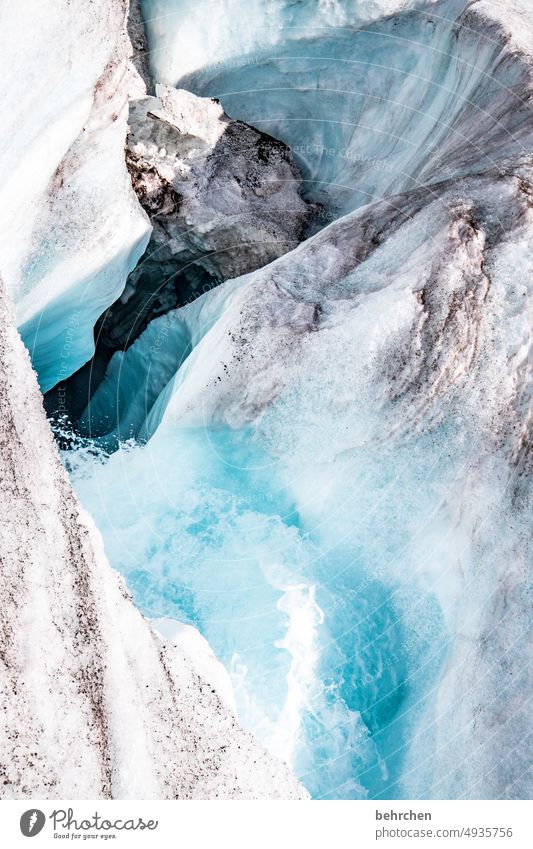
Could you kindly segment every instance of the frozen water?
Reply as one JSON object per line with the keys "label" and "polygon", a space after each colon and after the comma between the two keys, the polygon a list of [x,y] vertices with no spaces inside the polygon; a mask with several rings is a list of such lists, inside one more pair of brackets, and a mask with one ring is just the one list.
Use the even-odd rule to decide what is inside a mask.
{"label": "frozen water", "polygon": [[[131,49],[125,31],[124,4],[116,0],[94,0],[83,13],[67,0],[45,7],[37,0],[29,0],[23,7],[3,3],[0,13],[0,26],[5,46],[19,45],[19,49],[2,49],[0,57],[0,69],[3,81],[2,106],[3,131],[0,143],[1,271],[15,311],[15,317],[44,391],[64,380],[92,357],[94,349],[93,328],[97,319],[122,291],[128,274],[142,254],[150,233],[149,222],[136,200],[123,156],[128,114],[128,98],[143,88],[128,62]],[[27,34],[22,50],[21,31]]]}

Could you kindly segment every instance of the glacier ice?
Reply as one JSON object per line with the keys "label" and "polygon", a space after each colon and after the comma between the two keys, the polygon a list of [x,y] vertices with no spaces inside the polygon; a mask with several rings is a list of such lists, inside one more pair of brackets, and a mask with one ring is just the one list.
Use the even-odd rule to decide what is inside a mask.
{"label": "glacier ice", "polygon": [[[273,759],[236,722],[226,679],[198,633],[180,623],[156,622],[157,634],[135,609],[121,579],[109,566],[98,531],[77,500],[60,463],[32,369],[0,282],[0,455],[2,522],[0,541],[0,700],[3,720],[0,731],[1,797],[9,798],[306,798],[306,792],[283,765]],[[129,95],[144,93],[130,65],[126,26],[127,3],[91,2],[82,12],[68,1],[45,7],[35,2],[0,8],[3,123],[0,151],[2,256],[0,262],[16,312],[16,318],[44,389],[67,377],[93,353],[93,323],[120,291],[149,238],[150,225],[136,199],[123,158]]]}
{"label": "glacier ice", "polygon": [[[531,289],[533,39],[525,0],[434,0],[353,0],[312,3],[226,1],[208,6],[175,0],[140,0],[149,43],[144,47],[136,10],[129,26],[152,101],[137,89],[131,115],[148,103],[182,100],[189,120],[203,116],[194,138],[217,136],[222,109],[197,97],[217,97],[233,123],[246,122],[288,145],[303,174],[306,197],[318,214],[312,234],[292,250],[243,268],[224,268],[222,285],[150,321],[130,346],[114,353],[62,456],[78,495],[99,527],[111,565],[123,574],[139,608],[228,695],[228,676],[239,721],[273,754],[285,760],[314,798],[489,798],[529,796],[527,672],[530,657],[531,475]],[[132,253],[131,231],[122,213],[116,233],[123,257],[116,295],[148,237],[148,223],[131,191],[109,185],[114,215],[127,198],[143,236]],[[48,330],[34,336],[57,380],[58,336],[73,315],[58,301]],[[150,138],[141,183],[170,174],[174,152]],[[82,311],[84,332],[105,308],[98,283]],[[205,248],[205,235],[195,216],[183,238]],[[117,321],[128,321],[129,287],[114,308]],[[216,222],[234,210],[223,191]],[[68,224],[67,194],[57,207]],[[52,260],[62,242],[53,231]],[[116,80],[107,93],[127,93]],[[84,260],[85,241],[71,261]],[[107,168],[92,178],[101,187]]]}
{"label": "glacier ice", "polygon": [[[173,85],[181,78],[198,69],[234,63],[238,67],[246,66],[246,57],[262,50],[270,51],[288,38],[306,38],[309,31],[338,30],[341,35],[344,28],[361,26],[384,17],[408,10],[417,4],[411,0],[343,0],[339,2],[294,3],[289,0],[223,0],[215,5],[204,2],[195,3],[188,0],[139,0],[148,40],[148,59],[153,76],[159,81]],[[430,8],[438,0],[430,0],[426,5]]]}
{"label": "glacier ice", "polygon": [[528,589],[530,485],[527,478],[531,377],[529,338],[531,269],[531,44],[520,4],[448,3],[402,4],[260,4],[271,25],[265,31],[239,2],[224,4],[207,24],[183,2],[143,3],[154,78],[220,98],[227,112],[288,142],[300,164],[310,198],[324,205],[323,229],[284,256],[152,321],[128,351],[116,353],[82,420],[83,433],[97,437],[105,454],[71,452],[65,457],[81,499],[98,520],[111,561],[126,577],[139,606],[150,618],[173,617],[197,627],[231,674],[239,718],[273,752],[285,758],[315,798],[464,797],[527,796],[527,728]]}
{"label": "glacier ice", "polygon": [[[168,0],[144,1],[153,70],[160,81],[189,88],[197,93],[219,98],[230,116],[247,121],[289,143],[306,181],[308,194],[339,214],[390,194],[497,165],[505,157],[525,151],[531,130],[529,106],[530,79],[529,64],[516,61],[516,54],[531,45],[527,4],[522,3],[522,17],[515,21],[516,3],[466,3],[462,0],[427,3],[318,3],[258,2],[262,15],[250,3],[230,2],[219,6],[219,16],[210,16],[207,24],[201,11],[204,5]],[[217,47],[216,61],[212,61],[212,43]]]}
{"label": "glacier ice", "polygon": [[229,120],[219,104],[208,98],[199,98],[190,92],[157,85],[156,95],[130,101],[127,163],[139,201],[151,218],[153,229],[145,255],[129,278],[123,296],[106,314],[97,338],[115,349],[131,342],[152,318],[190,300],[223,280],[238,276],[268,263],[300,243],[314,210],[300,196],[301,179],[286,145],[241,122]]}

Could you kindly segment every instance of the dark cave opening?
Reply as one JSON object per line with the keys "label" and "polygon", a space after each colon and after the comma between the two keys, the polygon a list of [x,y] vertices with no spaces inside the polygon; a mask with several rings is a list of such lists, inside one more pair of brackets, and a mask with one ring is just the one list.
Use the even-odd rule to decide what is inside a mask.
{"label": "dark cave opening", "polygon": [[158,261],[157,252],[149,245],[138,265],[129,276],[123,293],[103,314],[96,323],[94,330],[95,351],[93,357],[66,380],[58,384],[43,396],[45,409],[55,428],[60,445],[68,441],[70,435],[79,435],[79,420],[105,376],[108,365],[115,353],[126,350],[137,340],[153,319],[184,306],[222,282],[204,269],[197,263],[178,263],[168,260]]}

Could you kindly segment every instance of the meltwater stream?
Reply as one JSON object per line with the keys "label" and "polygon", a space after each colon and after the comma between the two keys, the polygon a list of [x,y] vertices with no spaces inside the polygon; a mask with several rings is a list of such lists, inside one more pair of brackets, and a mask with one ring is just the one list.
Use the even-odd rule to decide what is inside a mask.
{"label": "meltwater stream", "polygon": [[[408,445],[398,454],[384,446],[374,456],[361,447],[340,469],[301,469],[295,456],[289,469],[262,449],[260,439],[250,432],[208,428],[169,428],[157,433],[146,446],[126,444],[110,457],[84,459],[83,450],[70,459],[76,490],[102,530],[109,559],[124,575],[139,607],[148,617],[171,617],[197,626],[231,675],[240,720],[272,751],[289,762],[315,798],[401,797],[400,768],[445,651],[447,637],[438,603],[413,568],[409,536],[415,525],[437,520],[446,474],[438,460],[429,460],[431,445]],[[331,489],[342,482],[341,497],[327,498],[328,476]],[[409,575],[409,585],[394,577],[405,570]],[[290,494],[301,489],[300,509]]]}

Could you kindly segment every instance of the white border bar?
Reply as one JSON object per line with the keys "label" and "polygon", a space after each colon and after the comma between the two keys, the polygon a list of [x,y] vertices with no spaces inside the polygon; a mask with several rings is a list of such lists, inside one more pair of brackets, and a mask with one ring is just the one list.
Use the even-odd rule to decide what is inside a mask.
{"label": "white border bar", "polygon": [[[104,846],[121,848],[142,846],[164,849],[169,846],[190,849],[315,849],[369,849],[374,846],[378,849],[452,849],[456,847],[496,847],[500,849],[533,849],[533,804],[525,801],[444,801],[340,802],[130,801],[1,801],[0,806],[1,845],[9,849],[17,847]],[[40,833],[30,838],[23,835],[19,826],[21,815],[34,808],[43,812],[46,822]],[[137,824],[140,817],[144,822],[157,821],[157,827],[131,830],[119,827],[129,820]],[[88,827],[96,813],[103,828]],[[77,826],[66,827],[69,807]],[[117,824],[116,830],[103,823],[105,819]],[[55,831],[52,815],[57,811]]]}

